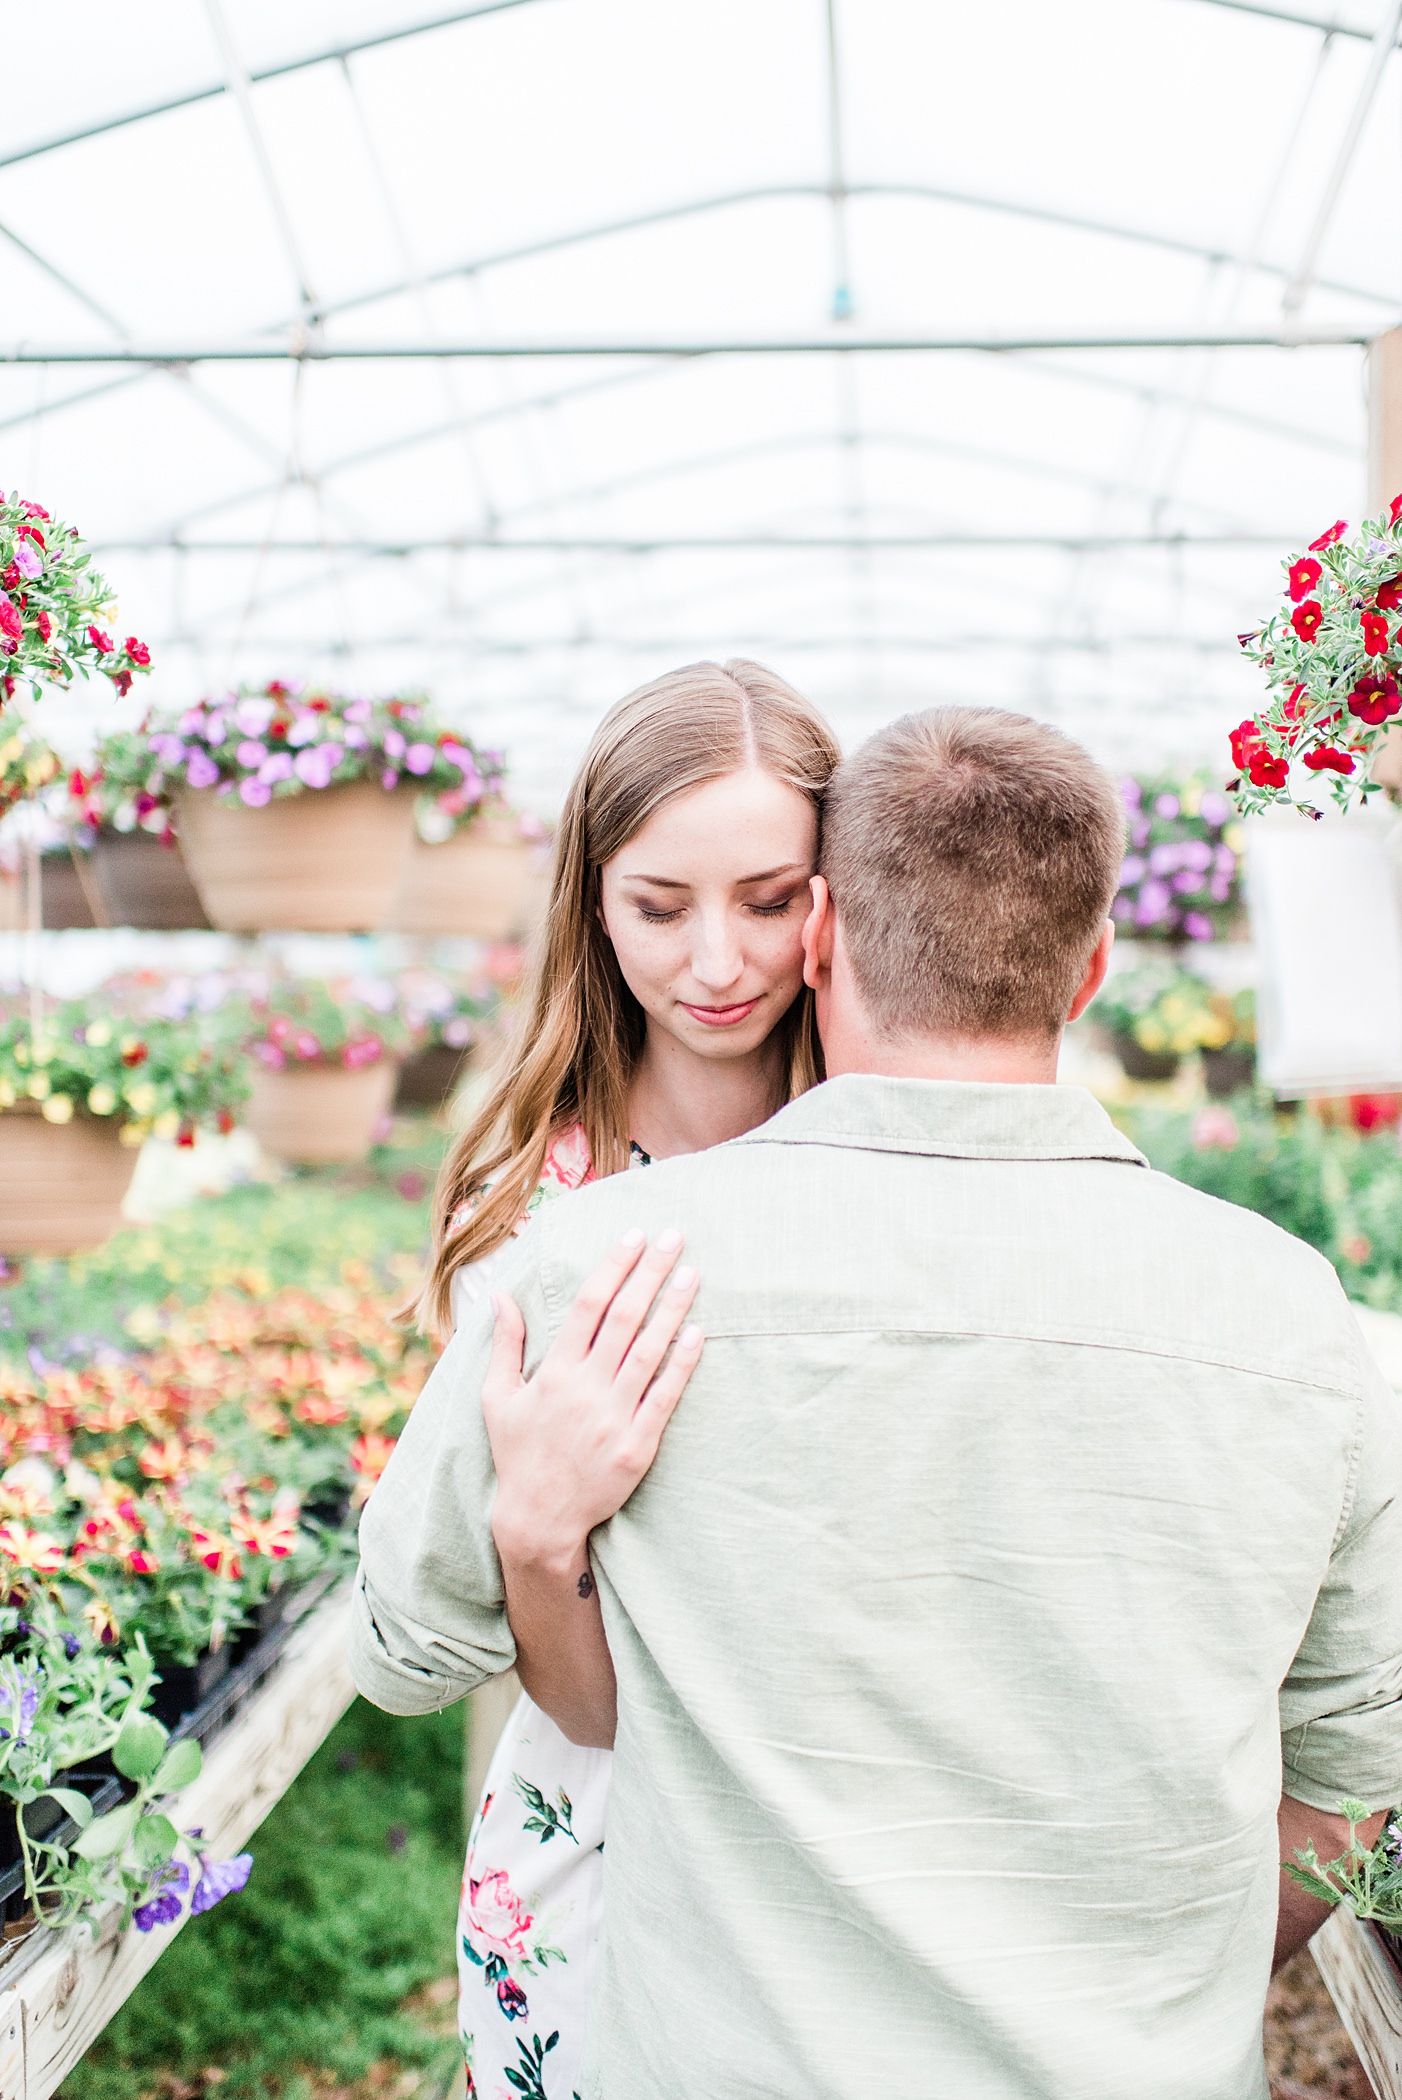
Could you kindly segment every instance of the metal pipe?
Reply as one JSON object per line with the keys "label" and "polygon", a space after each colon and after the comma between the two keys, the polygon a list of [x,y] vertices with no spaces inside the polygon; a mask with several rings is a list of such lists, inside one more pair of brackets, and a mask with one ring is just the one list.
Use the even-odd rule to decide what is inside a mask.
{"label": "metal pipe", "polygon": [[202,540],[94,537],[91,547],[106,552],[225,556],[263,552],[325,555],[328,551],[397,559],[424,552],[532,554],[589,553],[624,554],[741,550],[778,551],[921,551],[929,549],[1045,549],[1068,552],[1107,549],[1278,547],[1290,536],[1279,531],[1262,533],[1177,533],[1061,535],[1053,534],[939,532],[908,534],[823,534],[796,536],[756,533],[749,534],[650,536],[539,536],[515,539],[477,534],[445,535],[401,540],[337,539],[329,543],[313,539],[256,540],[248,539]]}

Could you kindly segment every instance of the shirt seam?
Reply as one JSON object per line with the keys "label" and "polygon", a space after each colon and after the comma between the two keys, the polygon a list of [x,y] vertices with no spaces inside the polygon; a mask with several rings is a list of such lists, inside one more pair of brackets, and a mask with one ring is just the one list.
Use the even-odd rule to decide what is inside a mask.
{"label": "shirt seam", "polygon": [[1150,1162],[1136,1150],[1119,1152],[1066,1149],[1047,1150],[995,1149],[933,1138],[826,1130],[779,1135],[775,1133],[747,1133],[728,1142],[734,1145],[819,1146],[895,1153],[918,1157],[950,1158],[1008,1164],[1101,1163],[1148,1168]]}
{"label": "shirt seam", "polygon": [[1331,1559],[1338,1549],[1353,1512],[1356,1501],[1359,1470],[1365,1431],[1366,1395],[1361,1392],[1355,1399],[1355,1429],[1349,1456],[1348,1469],[1340,1516],[1331,1546]]}
{"label": "shirt seam", "polygon": [[706,1322],[707,1339],[792,1339],[807,1335],[876,1334],[939,1335],[947,1338],[1030,1342],[1054,1348],[1084,1348],[1156,1358],[1167,1363],[1190,1363],[1266,1377],[1301,1389],[1331,1394],[1354,1403],[1357,1425],[1351,1444],[1351,1469],[1355,1474],[1361,1449],[1363,1397],[1356,1388],[1306,1376],[1282,1366],[1223,1353],[1172,1350],[1126,1339],[1099,1339],[1088,1336],[1055,1336],[1027,1329],[968,1328],[863,1322],[785,1326],[721,1326]]}

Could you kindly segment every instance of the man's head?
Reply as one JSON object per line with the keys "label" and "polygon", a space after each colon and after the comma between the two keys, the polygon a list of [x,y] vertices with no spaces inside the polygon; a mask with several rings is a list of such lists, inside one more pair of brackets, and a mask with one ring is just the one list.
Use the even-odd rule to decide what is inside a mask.
{"label": "man's head", "polygon": [[946,1045],[1039,1048],[1045,1064],[1066,1022],[1097,990],[1109,951],[1108,915],[1125,846],[1123,808],[1113,781],[1078,745],[1050,726],[1000,710],[949,706],[906,717],[879,732],[837,770],[824,801],[820,865],[828,893],[810,923],[810,981],[818,990],[826,1040],[859,1018],[865,1035],[891,1045],[934,1040]]}

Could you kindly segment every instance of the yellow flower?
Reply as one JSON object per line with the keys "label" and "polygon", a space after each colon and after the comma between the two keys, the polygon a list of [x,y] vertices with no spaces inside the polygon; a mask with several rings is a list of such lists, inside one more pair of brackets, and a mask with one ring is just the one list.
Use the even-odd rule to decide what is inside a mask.
{"label": "yellow flower", "polygon": [[106,1019],[98,1019],[88,1024],[84,1031],[84,1040],[87,1045],[99,1048],[109,1044],[112,1036],[111,1024]]}
{"label": "yellow flower", "polygon": [[29,1096],[42,1102],[51,1092],[51,1083],[46,1072],[39,1071],[33,1074],[28,1081],[27,1089]]}
{"label": "yellow flower", "polygon": [[152,1126],[153,1135],[160,1139],[167,1140],[174,1138],[180,1128],[180,1118],[175,1110],[167,1110],[155,1119]]}
{"label": "yellow flower", "polygon": [[146,1118],[153,1114],[158,1097],[156,1086],[146,1079],[128,1083],[124,1090],[126,1101],[139,1117]]}
{"label": "yellow flower", "polygon": [[51,1095],[43,1100],[41,1112],[45,1119],[54,1124],[66,1124],[72,1117],[75,1108],[71,1097],[61,1094]]}
{"label": "yellow flower", "polygon": [[1246,832],[1243,823],[1236,821],[1225,827],[1222,834],[1223,841],[1234,853],[1240,854],[1246,845]]}
{"label": "yellow flower", "polygon": [[1161,1052],[1168,1047],[1167,1031],[1154,1019],[1146,1017],[1139,1022],[1134,1031],[1135,1037],[1142,1048],[1154,1053]]}
{"label": "yellow flower", "polygon": [[117,1106],[117,1097],[115,1089],[107,1082],[99,1082],[90,1089],[87,1096],[87,1105],[92,1113],[103,1116],[111,1114]]}
{"label": "yellow flower", "polygon": [[124,1122],[119,1131],[119,1142],[128,1147],[139,1147],[144,1141],[147,1134],[148,1127],[143,1121]]}
{"label": "yellow flower", "polygon": [[12,1053],[16,1063],[22,1066],[29,1064],[29,1047],[24,1041],[15,1042]]}
{"label": "yellow flower", "polygon": [[1190,782],[1183,789],[1180,800],[1181,812],[1188,817],[1195,817],[1200,813],[1203,789],[1199,782]]}
{"label": "yellow flower", "polygon": [[31,1047],[31,1053],[34,1064],[41,1066],[51,1062],[55,1053],[55,1045],[43,1035],[35,1037]]}
{"label": "yellow flower", "polygon": [[16,1099],[15,1089],[10,1081],[4,1077],[0,1077],[0,1109],[12,1106]]}

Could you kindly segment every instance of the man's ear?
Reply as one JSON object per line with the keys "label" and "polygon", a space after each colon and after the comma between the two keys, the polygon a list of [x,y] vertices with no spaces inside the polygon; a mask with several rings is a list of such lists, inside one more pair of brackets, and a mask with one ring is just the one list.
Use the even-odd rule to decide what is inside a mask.
{"label": "man's ear", "polygon": [[1085,1011],[1104,983],[1114,942],[1116,929],[1113,922],[1107,920],[1100,938],[1089,962],[1081,984],[1072,1002],[1068,1015],[1068,1021],[1074,1021]]}
{"label": "man's ear", "polygon": [[833,948],[834,912],[828,884],[821,875],[814,875],[810,880],[811,906],[801,935],[804,955],[804,983],[816,992],[825,985],[831,967]]}

